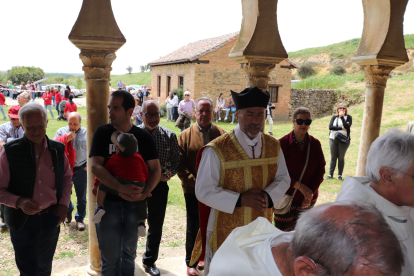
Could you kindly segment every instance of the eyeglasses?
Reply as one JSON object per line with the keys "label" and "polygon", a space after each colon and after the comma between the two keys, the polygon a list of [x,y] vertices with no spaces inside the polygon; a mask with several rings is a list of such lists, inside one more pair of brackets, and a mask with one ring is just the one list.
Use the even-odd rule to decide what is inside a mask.
{"label": "eyeglasses", "polygon": [[305,258],[309,259],[315,266],[319,265],[325,270],[327,275],[331,276],[332,275],[326,267],[326,265],[325,267],[322,263],[318,262],[315,261],[308,257]]}
{"label": "eyeglasses", "polygon": [[159,112],[157,113],[152,113],[154,114],[141,112],[145,115],[146,118],[160,118],[160,114]]}
{"label": "eyeglasses", "polygon": [[312,119],[305,119],[307,120],[299,119],[295,119],[295,120],[298,125],[302,125],[304,122],[307,126],[311,125],[312,121]]}
{"label": "eyeglasses", "polygon": [[401,171],[393,168],[389,168],[396,171],[397,171],[406,175],[409,176],[414,180],[414,176]]}
{"label": "eyeglasses", "polygon": [[183,95],[186,96],[191,96],[189,95]]}
{"label": "eyeglasses", "polygon": [[346,108],[344,107],[340,107],[337,109],[345,109],[346,111]]}

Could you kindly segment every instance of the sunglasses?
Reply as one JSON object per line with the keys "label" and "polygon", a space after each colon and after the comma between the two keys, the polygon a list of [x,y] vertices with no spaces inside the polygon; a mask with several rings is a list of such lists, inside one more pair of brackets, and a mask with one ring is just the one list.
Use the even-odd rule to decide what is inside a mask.
{"label": "sunglasses", "polygon": [[311,125],[312,121],[312,119],[305,119],[307,120],[299,119],[295,119],[295,120],[298,125],[302,125],[304,122],[307,126]]}

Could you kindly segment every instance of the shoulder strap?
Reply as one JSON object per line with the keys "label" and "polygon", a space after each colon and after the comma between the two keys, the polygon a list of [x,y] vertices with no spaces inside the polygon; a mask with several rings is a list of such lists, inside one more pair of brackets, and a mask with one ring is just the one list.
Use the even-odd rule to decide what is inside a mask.
{"label": "shoulder strap", "polygon": [[[298,182],[300,183],[306,170],[308,163],[310,151],[310,142],[309,140],[308,147],[307,156],[305,165],[301,175]],[[294,197],[298,189],[296,188],[293,194],[292,193],[292,198]]]}

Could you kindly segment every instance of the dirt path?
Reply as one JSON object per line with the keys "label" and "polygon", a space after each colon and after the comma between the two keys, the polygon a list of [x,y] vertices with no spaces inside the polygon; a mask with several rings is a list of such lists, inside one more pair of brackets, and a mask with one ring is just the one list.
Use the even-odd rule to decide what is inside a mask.
{"label": "dirt path", "polygon": [[[179,247],[161,247],[158,261],[155,263],[160,270],[162,276],[186,276],[186,267],[184,259],[185,253],[185,249],[184,245]],[[54,260],[53,265],[52,276],[82,276],[86,275],[89,262],[89,256],[78,256],[70,259],[70,268],[68,268],[68,259]],[[141,258],[146,249],[143,248],[138,250],[137,251],[136,266],[134,276],[148,276],[149,274],[145,273],[143,266],[142,268]],[[204,276],[204,272],[200,272],[199,275]]]}

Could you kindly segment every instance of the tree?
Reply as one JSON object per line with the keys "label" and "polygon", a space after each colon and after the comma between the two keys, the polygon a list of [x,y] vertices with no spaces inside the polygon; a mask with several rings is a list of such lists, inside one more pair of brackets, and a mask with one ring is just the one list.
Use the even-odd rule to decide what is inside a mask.
{"label": "tree", "polygon": [[146,66],[145,65],[141,65],[140,68],[140,72],[145,72],[146,70]]}
{"label": "tree", "polygon": [[132,72],[133,68],[130,66],[129,65],[126,69],[129,73],[130,75]]}
{"label": "tree", "polygon": [[23,82],[27,83],[27,81],[36,81],[41,79],[45,77],[45,73],[44,73],[43,69],[36,67],[15,66],[11,69],[7,71],[7,75],[8,79],[15,83],[20,84],[23,80]]}
{"label": "tree", "polygon": [[65,80],[63,76],[57,76],[56,78],[55,76],[55,80],[57,83],[61,83]]}

